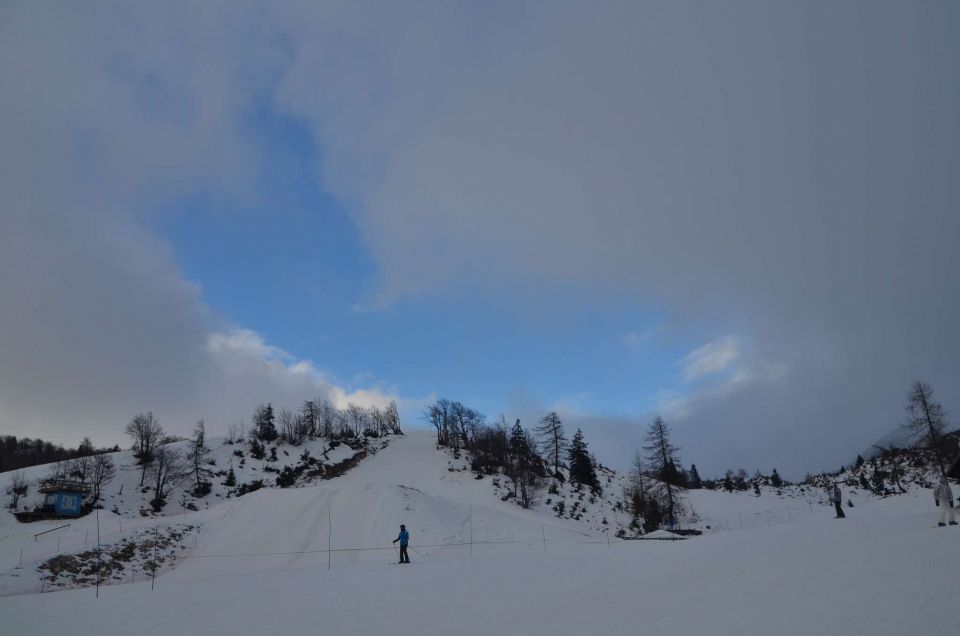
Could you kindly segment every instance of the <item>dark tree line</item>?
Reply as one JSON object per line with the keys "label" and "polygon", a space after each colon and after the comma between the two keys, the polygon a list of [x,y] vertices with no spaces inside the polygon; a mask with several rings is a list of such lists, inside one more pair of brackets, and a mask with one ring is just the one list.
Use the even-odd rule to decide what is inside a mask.
{"label": "dark tree line", "polygon": [[423,419],[435,429],[437,446],[451,448],[455,457],[459,457],[462,449],[470,453],[472,468],[480,478],[486,474],[502,474],[510,480],[516,500],[524,507],[530,506],[536,493],[550,476],[559,482],[567,480],[561,469],[568,468],[569,480],[577,487],[586,486],[599,494],[600,486],[596,473],[595,462],[589,453],[583,433],[579,429],[569,444],[560,417],[554,412],[547,414],[532,432],[523,428],[519,419],[510,428],[502,414],[494,424],[487,424],[483,414],[457,401],[439,399],[424,410]]}
{"label": "dark tree line", "polygon": [[[77,448],[71,449],[41,439],[21,438],[10,435],[2,435],[0,439],[0,472],[12,471],[36,465],[66,461],[75,458],[94,455],[97,451],[89,438],[84,438]],[[113,447],[110,451],[120,451],[119,447]]]}
{"label": "dark tree line", "polygon": [[[276,414],[271,403],[257,407],[251,420],[250,439],[263,443],[279,442],[300,445],[306,440],[319,438],[336,439],[365,436],[374,437],[401,432],[398,408],[394,401],[384,408],[375,406],[364,407],[351,403],[344,409],[335,408],[328,400],[306,400],[296,413],[283,408]],[[241,425],[232,427],[227,442],[241,441],[243,434],[237,430]]]}

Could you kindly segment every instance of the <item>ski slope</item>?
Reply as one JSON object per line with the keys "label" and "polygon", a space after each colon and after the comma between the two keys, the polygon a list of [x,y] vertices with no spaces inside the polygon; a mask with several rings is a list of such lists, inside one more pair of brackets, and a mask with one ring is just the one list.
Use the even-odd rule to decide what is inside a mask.
{"label": "ski slope", "polygon": [[[332,561],[338,564],[371,561],[382,563],[395,560],[391,541],[397,536],[401,522],[406,524],[411,535],[411,543],[420,555],[430,555],[453,548],[460,549],[473,538],[475,551],[541,545],[545,534],[553,541],[606,541],[576,523],[525,510],[513,503],[499,501],[493,494],[488,480],[477,480],[465,469],[466,460],[451,460],[446,453],[437,451],[431,433],[417,432],[389,439],[388,447],[363,461],[345,476],[305,488],[257,491],[206,512],[196,553],[205,558],[189,558],[169,576],[173,578],[262,571],[327,563],[328,533],[334,551]],[[253,558],[228,558],[219,555],[261,555]]]}
{"label": "ski slope", "polygon": [[[388,634],[717,634],[850,635],[959,634],[960,626],[956,581],[960,572],[960,527],[936,528],[926,490],[881,500],[860,497],[844,520],[835,520],[827,507],[765,495],[696,492],[693,502],[703,519],[726,519],[701,536],[685,541],[610,541],[578,522],[552,516],[542,509],[524,510],[493,495],[489,480],[476,480],[445,453],[435,450],[431,434],[416,433],[395,439],[344,476],[304,488],[259,491],[191,514],[201,528],[195,544],[173,568],[160,575],[152,592],[149,581],[103,587],[97,600],[92,589],[0,597],[0,621],[5,633],[29,635],[58,633],[101,634]],[[413,565],[398,567],[390,544],[401,522],[410,528]],[[328,538],[335,549],[384,548],[333,553],[329,570],[325,550]],[[763,522],[741,524],[729,520],[745,518]]]}

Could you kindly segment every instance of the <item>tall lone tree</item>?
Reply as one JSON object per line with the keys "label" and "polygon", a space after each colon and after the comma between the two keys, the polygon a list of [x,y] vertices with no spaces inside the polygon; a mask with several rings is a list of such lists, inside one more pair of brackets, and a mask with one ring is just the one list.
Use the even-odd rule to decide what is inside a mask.
{"label": "tall lone tree", "polygon": [[203,419],[200,419],[195,426],[191,440],[191,444],[187,456],[187,461],[193,474],[195,485],[195,492],[201,492],[203,489],[208,477],[212,474],[211,470],[207,468],[207,461],[210,451],[206,446],[205,441],[205,424]]}
{"label": "tall lone tree", "polygon": [[561,420],[556,412],[551,412],[541,419],[535,430],[540,440],[547,457],[553,460],[554,476],[560,476],[560,456],[565,452],[568,443],[565,434]]}
{"label": "tall lone tree", "polygon": [[137,414],[126,427],[125,431],[132,438],[134,454],[141,466],[141,477],[139,486],[143,486],[147,469],[152,462],[155,449],[159,446],[164,436],[164,432],[157,419],[149,412]]}
{"label": "tall lone tree", "polygon": [[935,460],[942,475],[946,474],[945,466],[943,437],[947,426],[946,411],[939,403],[934,400],[932,386],[919,380],[914,382],[907,396],[908,400],[906,408],[908,418],[905,427],[919,446],[923,446],[932,451]]}
{"label": "tall lone tree", "polygon": [[650,473],[656,477],[658,481],[655,488],[666,509],[668,523],[674,523],[680,508],[680,491],[678,475],[676,464],[679,460],[677,454],[679,449],[670,443],[670,428],[658,415],[650,426],[647,433],[647,443],[644,447]]}

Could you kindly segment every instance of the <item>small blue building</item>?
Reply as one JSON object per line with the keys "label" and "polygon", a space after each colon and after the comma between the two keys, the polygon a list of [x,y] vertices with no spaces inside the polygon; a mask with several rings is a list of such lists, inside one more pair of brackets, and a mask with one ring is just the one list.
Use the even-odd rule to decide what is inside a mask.
{"label": "small blue building", "polygon": [[53,516],[76,517],[82,515],[83,502],[91,489],[90,485],[76,480],[60,479],[53,479],[49,480],[42,480],[39,485],[39,492],[46,494],[40,512]]}

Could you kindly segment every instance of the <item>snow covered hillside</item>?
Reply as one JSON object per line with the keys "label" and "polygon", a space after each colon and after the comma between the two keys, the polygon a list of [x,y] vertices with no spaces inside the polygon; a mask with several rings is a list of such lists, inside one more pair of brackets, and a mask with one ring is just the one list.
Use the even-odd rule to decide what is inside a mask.
{"label": "snow covered hillside", "polygon": [[[322,439],[307,441],[298,447],[282,444],[271,445],[263,459],[252,458],[247,444],[226,444],[217,439],[209,441],[210,454],[205,468],[211,471],[209,493],[199,497],[192,494],[193,480],[185,479],[173,487],[161,512],[155,515],[150,504],[149,476],[141,488],[141,470],[131,450],[110,454],[117,466],[117,477],[103,488],[101,510],[77,519],[58,519],[20,524],[6,508],[0,514],[0,595],[45,589],[50,583],[55,587],[92,584],[95,577],[88,574],[76,577],[76,565],[61,559],[53,569],[63,571],[63,576],[52,576],[51,568],[35,571],[53,557],[76,554],[88,562],[95,558],[90,551],[96,547],[98,516],[102,544],[123,555],[113,566],[105,583],[134,581],[152,572],[153,543],[159,543],[155,565],[160,571],[173,564],[189,544],[195,549],[200,525],[207,522],[208,516],[204,511],[216,510],[222,504],[253,496],[260,486],[279,493],[274,487],[278,476],[286,470],[292,475],[298,473],[296,485],[303,486],[339,473],[389,444],[389,438],[375,439],[364,442],[329,442]],[[30,510],[42,503],[44,495],[37,490],[38,482],[57,470],[57,464],[30,467],[23,471],[28,485],[28,494],[20,499],[17,510]],[[137,550],[123,549],[137,538]],[[9,475],[0,473],[0,483],[7,483]],[[176,442],[173,447],[186,447],[190,442]],[[148,552],[140,550],[145,542]],[[41,584],[40,575],[48,580]]]}
{"label": "snow covered hillside", "polygon": [[[19,547],[33,543],[32,533],[55,523],[0,525],[1,586],[7,596],[0,599],[0,623],[16,634],[84,633],[129,634],[132,629],[145,634],[367,634],[588,634],[685,633],[738,634],[960,634],[960,618],[952,592],[960,563],[960,529],[935,527],[930,491],[915,487],[903,496],[879,498],[852,487],[844,488],[854,506],[845,520],[835,520],[816,489],[763,489],[759,497],[750,492],[692,491],[688,498],[703,536],[677,541],[621,541],[602,522],[617,523],[618,474],[604,474],[604,496],[590,503],[581,519],[559,516],[547,499],[579,497],[575,492],[543,493],[530,510],[502,498],[490,475],[478,480],[465,462],[436,449],[432,433],[415,433],[386,439],[386,446],[340,477],[297,488],[260,490],[238,498],[216,498],[196,511],[174,508],[162,519],[140,516],[134,503],[122,515],[100,514],[123,524],[123,533],[174,530],[182,535],[175,560],[164,564],[153,589],[143,573],[121,572],[117,584],[99,589],[80,589],[41,594],[34,561],[16,570]],[[410,529],[413,565],[400,567],[391,543],[401,522]],[[52,549],[56,535],[75,537],[91,524],[89,515],[64,534],[56,531],[35,543]]]}

